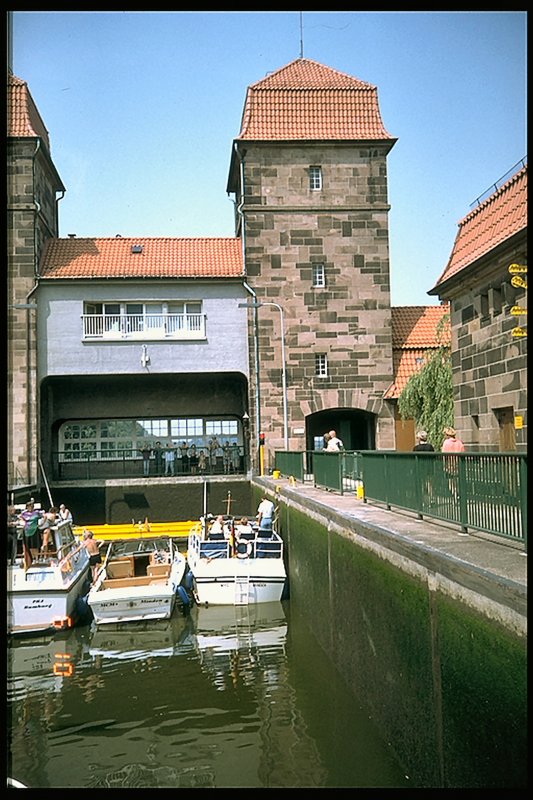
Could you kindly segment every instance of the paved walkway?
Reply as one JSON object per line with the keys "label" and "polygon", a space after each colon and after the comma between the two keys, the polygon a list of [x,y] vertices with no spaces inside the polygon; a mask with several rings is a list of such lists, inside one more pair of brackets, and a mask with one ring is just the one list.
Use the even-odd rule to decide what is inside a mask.
{"label": "paved walkway", "polygon": [[384,506],[356,499],[354,494],[341,494],[297,482],[293,486],[285,477],[275,481],[271,476],[253,479],[255,483],[266,486],[291,502],[297,502],[356,533],[412,559],[431,570],[437,570],[472,591],[481,592],[489,598],[512,609],[520,615],[527,616],[527,555],[522,544],[478,532],[465,533],[457,526],[427,519],[419,520],[415,513],[399,510],[387,510]]}

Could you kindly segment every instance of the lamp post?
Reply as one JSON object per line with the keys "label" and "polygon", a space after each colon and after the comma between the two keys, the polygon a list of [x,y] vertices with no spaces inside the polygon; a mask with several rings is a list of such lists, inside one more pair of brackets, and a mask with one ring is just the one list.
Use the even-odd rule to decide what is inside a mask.
{"label": "lamp post", "polygon": [[[284,320],[283,309],[278,303],[270,301],[261,302],[239,303],[237,307],[248,308],[259,308],[265,306],[272,306],[278,309],[280,316],[281,340],[282,372],[282,386],[283,408],[284,434],[285,449],[289,450],[288,423],[287,385],[286,374],[285,339],[284,328]],[[259,380],[259,375],[256,379]]]}

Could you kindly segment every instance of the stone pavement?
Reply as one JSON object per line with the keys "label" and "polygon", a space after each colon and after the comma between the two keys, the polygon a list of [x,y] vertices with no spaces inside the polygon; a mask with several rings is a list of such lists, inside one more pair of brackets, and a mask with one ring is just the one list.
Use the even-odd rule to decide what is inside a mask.
{"label": "stone pavement", "polygon": [[388,510],[382,505],[357,499],[353,493],[341,494],[298,482],[292,484],[285,478],[275,479],[266,476],[254,478],[254,482],[278,493],[288,505],[299,504],[323,517],[325,521],[342,527],[417,563],[430,572],[435,572],[471,591],[485,596],[489,601],[504,605],[523,618],[527,618],[527,556],[523,544],[475,531],[465,533],[458,526],[427,518],[420,520],[415,513],[396,509]]}

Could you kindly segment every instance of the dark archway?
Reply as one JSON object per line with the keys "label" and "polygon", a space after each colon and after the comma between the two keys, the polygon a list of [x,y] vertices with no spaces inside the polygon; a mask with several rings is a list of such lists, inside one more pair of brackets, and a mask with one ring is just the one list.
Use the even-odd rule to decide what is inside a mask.
{"label": "dark archway", "polygon": [[339,409],[328,409],[311,415],[306,418],[306,450],[317,449],[317,441],[325,432],[334,429],[343,443],[346,450],[370,450],[375,448],[376,415],[362,410],[343,408]]}

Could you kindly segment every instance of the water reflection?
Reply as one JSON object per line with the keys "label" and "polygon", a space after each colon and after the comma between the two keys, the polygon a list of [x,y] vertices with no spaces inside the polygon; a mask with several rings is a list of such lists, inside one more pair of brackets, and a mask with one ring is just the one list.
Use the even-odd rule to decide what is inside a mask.
{"label": "water reflection", "polygon": [[[358,730],[349,731],[354,719],[345,690],[325,664],[325,658],[296,619],[290,617],[286,604],[271,603],[257,606],[193,608],[188,616],[178,614],[166,622],[78,628],[57,638],[11,642],[9,649],[8,701],[11,746],[9,774],[31,788],[114,788],[241,787],[276,788],[404,785],[403,776],[384,745],[359,714]],[[371,742],[374,775],[364,765],[361,784],[352,760],[339,766],[329,724],[317,729],[312,698],[342,693],[345,701],[333,702],[336,717],[344,707],[349,716],[334,721],[340,739],[363,736],[365,752]],[[313,653],[313,663],[309,663],[308,650]],[[336,753],[344,752],[340,741]]]}

